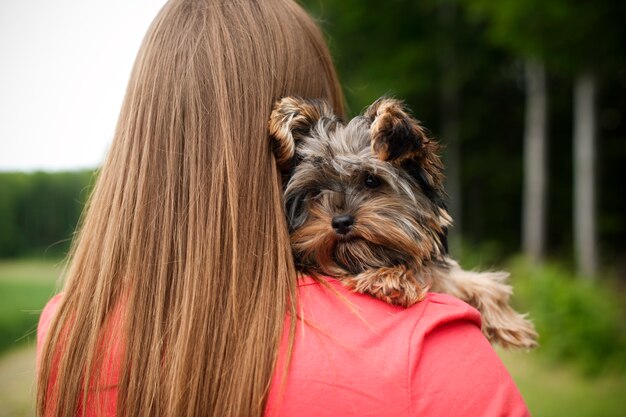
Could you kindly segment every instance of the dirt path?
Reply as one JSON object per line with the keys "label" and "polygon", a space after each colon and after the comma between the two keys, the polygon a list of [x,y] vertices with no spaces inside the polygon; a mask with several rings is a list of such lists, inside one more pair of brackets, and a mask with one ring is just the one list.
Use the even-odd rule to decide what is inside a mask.
{"label": "dirt path", "polygon": [[10,351],[0,356],[0,417],[24,417],[33,415],[34,382],[35,368],[35,346],[27,346]]}

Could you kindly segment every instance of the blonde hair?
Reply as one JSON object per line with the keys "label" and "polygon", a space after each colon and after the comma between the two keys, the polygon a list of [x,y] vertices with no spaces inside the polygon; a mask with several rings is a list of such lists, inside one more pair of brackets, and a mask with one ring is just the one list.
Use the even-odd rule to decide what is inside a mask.
{"label": "blonde hair", "polygon": [[338,114],[343,114],[343,99],[331,59],[321,33],[309,16],[291,0],[210,1],[171,0],[164,6],[148,30],[134,64],[111,150],[100,172],[71,253],[63,299],[46,338],[38,373],[37,416],[73,416],[85,409],[90,393],[106,388],[99,386],[104,360],[111,352],[112,341],[102,339],[113,315],[120,313],[113,334],[123,342],[118,387],[117,416],[261,416],[275,365],[286,314],[293,314],[296,278],[282,205],[281,183],[267,136],[267,123],[273,102],[286,94],[329,99]]}

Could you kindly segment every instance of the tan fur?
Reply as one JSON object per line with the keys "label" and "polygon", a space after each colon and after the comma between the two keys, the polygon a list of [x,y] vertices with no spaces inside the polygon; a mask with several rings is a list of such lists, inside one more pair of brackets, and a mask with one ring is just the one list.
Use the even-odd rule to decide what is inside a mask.
{"label": "tan fur", "polygon": [[284,97],[275,103],[273,110],[270,116],[269,127],[269,134],[274,140],[274,152],[279,169],[283,170],[287,169],[295,152],[295,144],[299,137],[298,134],[302,135],[301,129],[306,126],[309,126],[323,117],[335,118],[332,107],[324,101],[320,101],[315,103],[310,100],[304,100],[298,97]]}
{"label": "tan fur", "polygon": [[[438,143],[430,139],[420,122],[410,116],[400,100],[384,97],[375,101],[365,112],[365,116],[371,119],[371,143],[372,153],[382,160],[400,164],[408,160],[415,160],[420,161],[430,179],[439,187],[443,188],[443,165],[438,154],[439,150]],[[401,126],[408,131],[412,132],[419,144],[414,144],[405,152],[394,159],[390,161],[389,148],[392,144],[388,133]]]}
{"label": "tan fur", "polygon": [[[372,119],[371,129],[372,139],[372,153],[376,155],[380,160],[387,161],[390,157],[389,148],[390,144],[388,140],[387,132],[391,130],[398,125],[405,123],[405,128],[412,130],[417,138],[422,141],[427,137],[418,122],[408,116],[405,112],[402,105],[398,100],[392,99],[379,99],[367,109],[365,115]],[[414,158],[418,155],[419,146],[415,143],[415,147],[397,158],[394,162],[401,162],[404,160]]]}
{"label": "tan fur", "polygon": [[424,299],[430,287],[428,284],[420,284],[414,275],[413,271],[405,266],[397,266],[393,267],[383,267],[378,269],[368,270],[354,277],[345,277],[342,282],[345,286],[361,293],[366,293],[388,303],[407,307],[416,303]]}

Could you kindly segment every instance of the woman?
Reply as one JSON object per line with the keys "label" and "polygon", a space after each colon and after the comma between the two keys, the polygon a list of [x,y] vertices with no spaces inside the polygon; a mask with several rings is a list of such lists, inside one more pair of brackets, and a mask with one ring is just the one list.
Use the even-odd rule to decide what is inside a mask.
{"label": "woman", "polygon": [[[147,33],[134,66],[111,149],[102,168],[73,246],[64,292],[52,300],[41,315],[39,333],[37,415],[46,416],[103,415],[148,416],[177,416],[344,415],[347,411],[362,415],[376,402],[379,416],[387,402],[380,394],[390,395],[386,412],[399,415],[390,397],[401,391],[403,413],[421,409],[432,400],[420,400],[427,392],[407,393],[407,374],[421,380],[437,367],[440,377],[474,370],[477,381],[490,380],[486,396],[500,395],[505,401],[491,410],[524,412],[523,402],[499,361],[479,332],[477,313],[449,297],[435,296],[412,309],[400,310],[345,291],[332,280],[296,279],[282,207],[281,184],[267,137],[267,122],[273,101],[287,95],[325,98],[339,115],[343,113],[342,95],[327,48],[317,27],[301,8],[290,0],[241,0],[236,2],[171,0],[164,6]],[[396,358],[391,367],[367,373],[352,370],[375,357]],[[467,365],[458,352],[445,348],[451,338],[479,353]],[[342,389],[333,390],[330,369],[340,369]],[[428,366],[433,355],[443,354],[436,367]],[[431,398],[440,387],[436,382],[429,387]],[[378,382],[358,380],[375,374]],[[483,361],[482,370],[475,370],[476,360]],[[385,325],[402,330],[391,334]],[[373,350],[362,344],[376,341]],[[350,384],[356,396],[343,389]],[[464,395],[478,395],[467,388]],[[453,363],[459,372],[449,372]]]}

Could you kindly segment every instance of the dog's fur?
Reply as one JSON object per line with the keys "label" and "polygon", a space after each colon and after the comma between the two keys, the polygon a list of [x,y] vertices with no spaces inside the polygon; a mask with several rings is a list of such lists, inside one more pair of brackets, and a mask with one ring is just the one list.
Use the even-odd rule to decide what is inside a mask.
{"label": "dog's fur", "polygon": [[443,168],[438,152],[438,144],[428,136],[418,121],[411,117],[400,101],[382,97],[347,124],[343,124],[333,112],[329,104],[323,101],[286,97],[276,103],[268,123],[277,163],[283,175],[285,207],[296,265],[304,272],[326,274],[340,279],[348,287],[396,305],[409,306],[423,299],[428,291],[445,292],[464,300],[481,311],[483,333],[492,341],[506,347],[533,348],[536,344],[537,335],[531,323],[507,304],[512,291],[504,282],[508,274],[501,272],[465,272],[448,254],[446,235],[452,222],[445,205]]}

